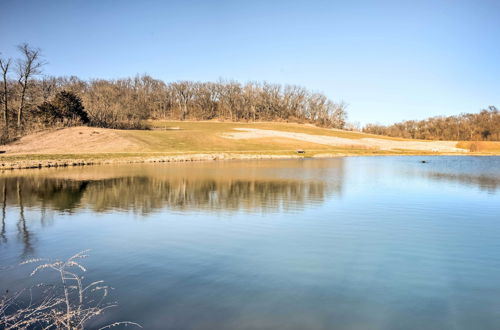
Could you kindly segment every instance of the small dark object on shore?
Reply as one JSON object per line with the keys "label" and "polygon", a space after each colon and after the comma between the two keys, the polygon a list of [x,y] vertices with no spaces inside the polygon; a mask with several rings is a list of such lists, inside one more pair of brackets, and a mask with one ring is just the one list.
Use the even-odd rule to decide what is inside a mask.
{"label": "small dark object on shore", "polygon": [[426,160],[422,160],[421,163],[427,163],[427,161]]}
{"label": "small dark object on shore", "polygon": [[305,154],[305,150],[300,149],[296,151],[298,154]]}
{"label": "small dark object on shore", "polygon": [[6,153],[6,151],[4,150],[0,150],[0,154]]}

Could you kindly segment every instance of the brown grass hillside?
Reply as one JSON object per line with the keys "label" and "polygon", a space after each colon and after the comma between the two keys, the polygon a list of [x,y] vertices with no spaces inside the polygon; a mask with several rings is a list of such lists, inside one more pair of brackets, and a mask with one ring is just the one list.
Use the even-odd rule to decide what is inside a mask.
{"label": "brown grass hillside", "polygon": [[287,152],[302,149],[311,152],[322,152],[343,151],[373,153],[384,151],[458,152],[466,151],[456,148],[456,142],[448,141],[426,141],[395,139],[363,133],[321,128],[308,125],[285,123],[243,123],[158,121],[152,123],[153,130],[120,130],[86,127],[74,127],[45,131],[29,135],[4,147],[5,155],[22,154],[65,154],[108,153],[188,153],[239,152]]}

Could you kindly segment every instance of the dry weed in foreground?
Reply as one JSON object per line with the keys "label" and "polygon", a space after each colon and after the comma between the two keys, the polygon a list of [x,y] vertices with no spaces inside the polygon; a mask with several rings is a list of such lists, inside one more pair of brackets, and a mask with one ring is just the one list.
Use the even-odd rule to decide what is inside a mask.
{"label": "dry weed in foreground", "polygon": [[[5,294],[0,301],[0,328],[5,329],[67,329],[76,330],[85,329],[91,321],[103,314],[106,310],[118,306],[114,303],[105,302],[109,288],[103,281],[97,281],[84,285],[82,273],[87,270],[80,264],[80,260],[87,257],[87,251],[83,251],[65,260],[47,261],[43,259],[33,259],[25,261],[21,264],[46,262],[37,266],[32,272],[31,277],[46,269],[54,271],[58,274],[59,284],[55,285],[38,284],[33,288],[23,290],[11,295]],[[99,328],[105,329],[117,326],[126,326],[130,325],[142,327],[135,322],[121,321]],[[40,290],[40,299],[33,299],[33,289]]]}

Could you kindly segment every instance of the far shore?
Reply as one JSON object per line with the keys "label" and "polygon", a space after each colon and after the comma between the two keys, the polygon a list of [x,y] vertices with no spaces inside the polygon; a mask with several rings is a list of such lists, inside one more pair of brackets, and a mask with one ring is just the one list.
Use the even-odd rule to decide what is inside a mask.
{"label": "far shore", "polygon": [[[108,164],[195,162],[222,160],[294,159],[339,157],[350,156],[387,156],[410,155],[425,156],[448,155],[500,155],[500,142],[480,142],[437,141],[402,139],[364,133],[322,128],[304,124],[267,122],[249,123],[196,122],[192,121],[151,121],[152,130],[129,130],[107,129],[83,126],[46,130],[28,135],[0,148],[4,153],[0,154],[0,170],[28,169]],[[472,143],[476,149],[470,148]]]}

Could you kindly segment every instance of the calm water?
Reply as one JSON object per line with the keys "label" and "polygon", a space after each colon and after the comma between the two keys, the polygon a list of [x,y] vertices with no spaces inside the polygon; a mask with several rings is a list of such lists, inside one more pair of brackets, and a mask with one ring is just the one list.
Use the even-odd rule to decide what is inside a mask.
{"label": "calm water", "polygon": [[14,266],[31,257],[66,258],[82,250],[91,249],[91,256],[83,263],[89,268],[85,281],[103,279],[114,288],[110,299],[119,301],[119,308],[107,313],[108,320],[126,320],[138,322],[149,329],[500,329],[500,157],[362,157],[318,160],[223,162],[188,164],[114,166],[8,172],[0,175],[0,191],[5,211],[0,234],[0,290],[13,290],[35,283],[28,276],[33,266]]}

